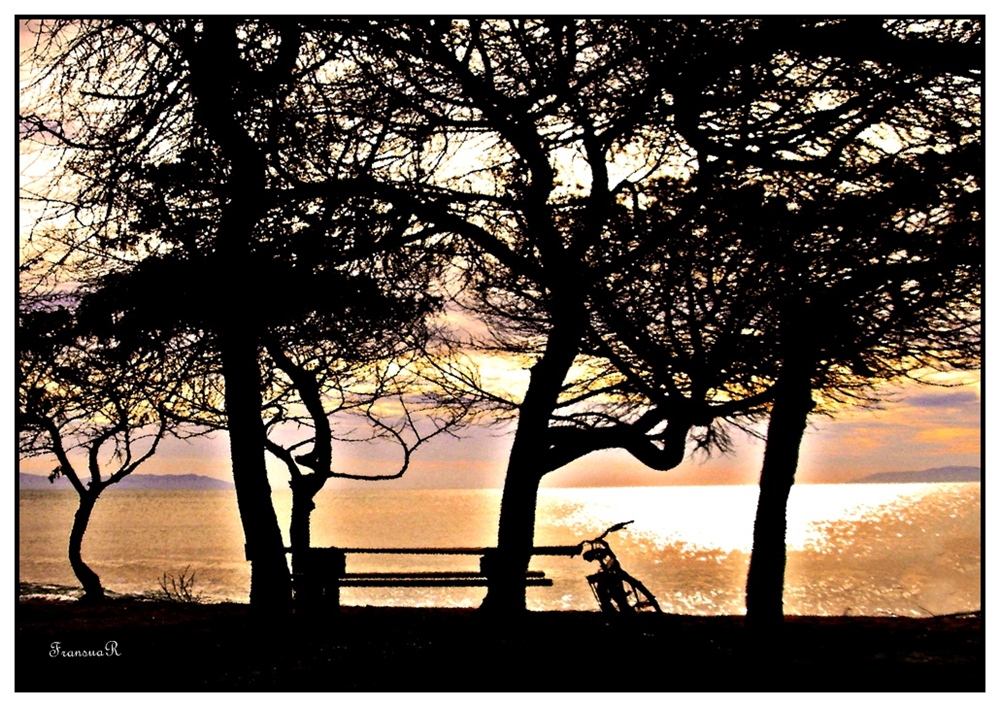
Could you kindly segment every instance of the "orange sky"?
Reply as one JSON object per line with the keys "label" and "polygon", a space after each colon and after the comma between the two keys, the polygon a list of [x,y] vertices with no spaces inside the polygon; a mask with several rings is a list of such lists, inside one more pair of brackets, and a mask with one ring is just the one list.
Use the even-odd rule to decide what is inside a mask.
{"label": "orange sky", "polygon": [[[797,479],[801,482],[841,481],[883,471],[917,470],[936,466],[981,464],[981,396],[977,385],[957,388],[906,387],[881,411],[847,411],[835,419],[815,418],[804,442]],[[547,477],[543,486],[756,483],[765,445],[736,432],[737,454],[701,462],[690,459],[672,472],[654,472],[644,468],[622,452],[594,453]],[[390,483],[400,486],[501,486],[510,437],[492,437],[489,431],[475,430],[461,440],[439,439],[419,451],[405,480]],[[196,473],[223,479],[229,479],[228,445],[223,435],[214,440],[200,440],[190,444],[173,441],[162,446],[160,452],[140,472],[163,473]],[[383,473],[395,464],[394,451],[363,445],[350,445],[338,459],[344,471]],[[54,464],[49,460],[24,460],[20,470],[32,473],[48,473]],[[288,481],[285,471],[276,462],[272,467],[272,486],[282,489]],[[338,482],[352,486],[364,482]]]}
{"label": "orange sky", "polygon": [[[797,482],[840,482],[878,472],[914,470],[951,465],[981,466],[981,404],[978,385],[945,388],[911,385],[899,390],[882,411],[848,410],[834,419],[814,417],[801,451]],[[756,483],[765,445],[738,432],[733,437],[738,446],[735,455],[702,461],[690,458],[671,472],[657,472],[646,469],[620,450],[593,454],[547,476],[542,486],[594,486]],[[410,470],[402,480],[375,482],[398,488],[425,487],[501,487],[511,437],[479,428],[466,433],[464,439],[435,440],[417,452]],[[196,473],[229,480],[228,444],[224,434],[214,439],[169,443],[140,471],[151,473]],[[392,448],[356,444],[339,449],[339,468],[352,473],[386,473],[398,462]],[[279,490],[287,486],[287,472],[271,459],[271,487]],[[31,473],[46,473],[52,468],[52,461],[24,460],[20,470]],[[369,482],[340,480],[332,483],[352,488]]]}

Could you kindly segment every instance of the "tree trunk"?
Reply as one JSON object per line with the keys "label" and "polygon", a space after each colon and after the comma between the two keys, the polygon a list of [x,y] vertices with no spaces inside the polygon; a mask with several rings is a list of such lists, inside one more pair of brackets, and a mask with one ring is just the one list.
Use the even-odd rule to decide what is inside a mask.
{"label": "tree trunk", "polygon": [[577,354],[580,339],[577,327],[565,326],[552,328],[543,357],[532,368],[528,387],[520,411],[518,425],[508,463],[500,510],[497,553],[490,560],[488,571],[490,578],[488,592],[480,609],[492,613],[517,613],[525,610],[525,576],[532,553],[538,488],[543,475],[553,470],[550,462],[549,424],[558,401],[559,392]]}
{"label": "tree trunk", "polygon": [[80,495],[78,508],[75,514],[70,535],[68,553],[71,566],[76,576],[80,581],[84,591],[81,601],[90,602],[99,602],[105,600],[105,593],[99,577],[82,559],[82,541],[88,526],[92,511],[102,488],[89,488],[86,492]]}
{"label": "tree trunk", "polygon": [[238,116],[248,108],[249,93],[240,90],[240,83],[248,80],[247,68],[241,61],[236,18],[215,17],[204,20],[202,38],[187,47],[192,92],[196,99],[195,117],[206,129],[230,167],[227,179],[228,202],[223,206],[214,256],[228,267],[247,270],[245,276],[225,279],[219,289],[215,323],[220,337],[220,355],[225,383],[225,401],[237,498],[251,570],[250,604],[256,609],[279,613],[291,610],[291,579],[266,471],[259,357],[258,323],[246,307],[255,300],[251,288],[260,285],[251,278],[258,276],[251,267],[254,230],[264,209],[266,185],[266,161],[259,145],[248,135]]}
{"label": "tree trunk", "polygon": [[311,514],[315,507],[314,497],[323,487],[327,477],[314,473],[310,473],[293,478],[290,484],[292,497],[290,531],[290,539],[292,551],[307,550],[311,544]]}
{"label": "tree trunk", "polygon": [[[290,540],[292,552],[292,571],[300,576],[306,576],[314,573],[313,560],[309,552],[311,544],[311,513],[315,508],[314,497],[323,486],[326,478],[313,473],[293,477],[291,483],[291,501]],[[312,587],[296,584],[297,580],[293,578],[293,589],[297,610],[306,608],[310,602],[323,600]]]}
{"label": "tree trunk", "polygon": [[497,553],[490,560],[487,571],[490,577],[488,592],[480,609],[488,612],[507,614],[523,612],[526,607],[525,575],[531,558],[536,514],[537,492],[541,477],[537,467],[541,456],[533,453],[544,441],[544,432],[540,435],[537,430],[521,434],[523,427],[520,423],[511,454],[503,491],[499,520]]}
{"label": "tree trunk", "polygon": [[272,612],[291,611],[291,579],[280,529],[271,499],[271,489],[267,477],[264,442],[265,432],[260,414],[262,404],[260,372],[255,340],[235,327],[230,327],[221,338],[221,356],[226,392],[225,397],[234,481],[240,515],[244,531],[247,557],[251,562],[250,602],[253,607]]}
{"label": "tree trunk", "polygon": [[311,533],[310,529],[311,519],[311,513],[315,506],[313,495],[298,487],[292,486],[290,532],[290,541],[293,552],[307,550],[311,543]]}
{"label": "tree trunk", "polygon": [[801,361],[786,361],[776,385],[774,403],[769,421],[766,447],[760,479],[760,491],[754,527],[752,551],[746,587],[746,628],[759,633],[779,628],[783,623],[783,589],[786,558],[786,516],[787,502],[797,468],[800,447],[809,414],[815,405],[812,399],[811,366]]}

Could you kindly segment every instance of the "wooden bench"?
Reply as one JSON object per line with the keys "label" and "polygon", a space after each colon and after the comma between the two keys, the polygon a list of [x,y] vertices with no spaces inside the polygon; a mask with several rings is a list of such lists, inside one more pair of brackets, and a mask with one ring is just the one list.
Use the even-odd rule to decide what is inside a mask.
{"label": "wooden bench", "polygon": [[[296,604],[302,607],[317,606],[340,607],[340,588],[361,587],[463,587],[486,586],[490,583],[490,567],[497,548],[347,548],[329,547],[296,552],[288,549],[292,554],[293,574],[293,587]],[[479,571],[369,572],[347,572],[347,555],[457,555],[480,556]],[[579,554],[579,546],[541,546],[533,548],[532,555],[569,556]],[[540,571],[527,571],[524,580],[525,586],[551,586],[553,581]]]}

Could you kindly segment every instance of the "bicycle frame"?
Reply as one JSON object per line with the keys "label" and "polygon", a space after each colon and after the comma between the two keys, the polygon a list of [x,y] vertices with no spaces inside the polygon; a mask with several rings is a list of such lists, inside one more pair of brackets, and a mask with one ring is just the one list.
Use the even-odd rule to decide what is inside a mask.
{"label": "bicycle frame", "polygon": [[655,598],[643,584],[623,569],[605,537],[634,521],[629,521],[611,526],[599,537],[582,542],[580,546],[584,560],[598,562],[598,571],[588,576],[588,582],[603,612],[611,614],[632,614],[645,609],[650,609],[658,613],[663,613]]}

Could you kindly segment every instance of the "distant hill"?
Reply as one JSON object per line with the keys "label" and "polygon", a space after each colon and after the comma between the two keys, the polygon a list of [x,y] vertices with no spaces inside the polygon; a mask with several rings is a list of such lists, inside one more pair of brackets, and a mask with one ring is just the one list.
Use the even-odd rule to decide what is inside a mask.
{"label": "distant hill", "polygon": [[33,474],[29,474],[21,472],[19,475],[19,489],[37,490],[64,489],[71,489],[70,483],[64,478],[59,478],[53,483],[49,483],[47,476]]}
{"label": "distant hill", "polygon": [[924,483],[947,482],[976,482],[981,481],[981,471],[980,467],[962,466],[949,466],[916,471],[888,472],[876,473],[853,481],[852,483]]}
{"label": "distant hill", "polygon": [[[117,489],[126,490],[232,490],[235,486],[230,482],[222,481],[201,475],[191,474],[172,475],[160,474],[133,474],[126,477],[116,484],[108,487],[107,492]],[[23,473],[19,473],[19,489],[28,489],[55,490],[72,488],[68,480],[60,478],[54,483],[49,483],[47,476]]]}

